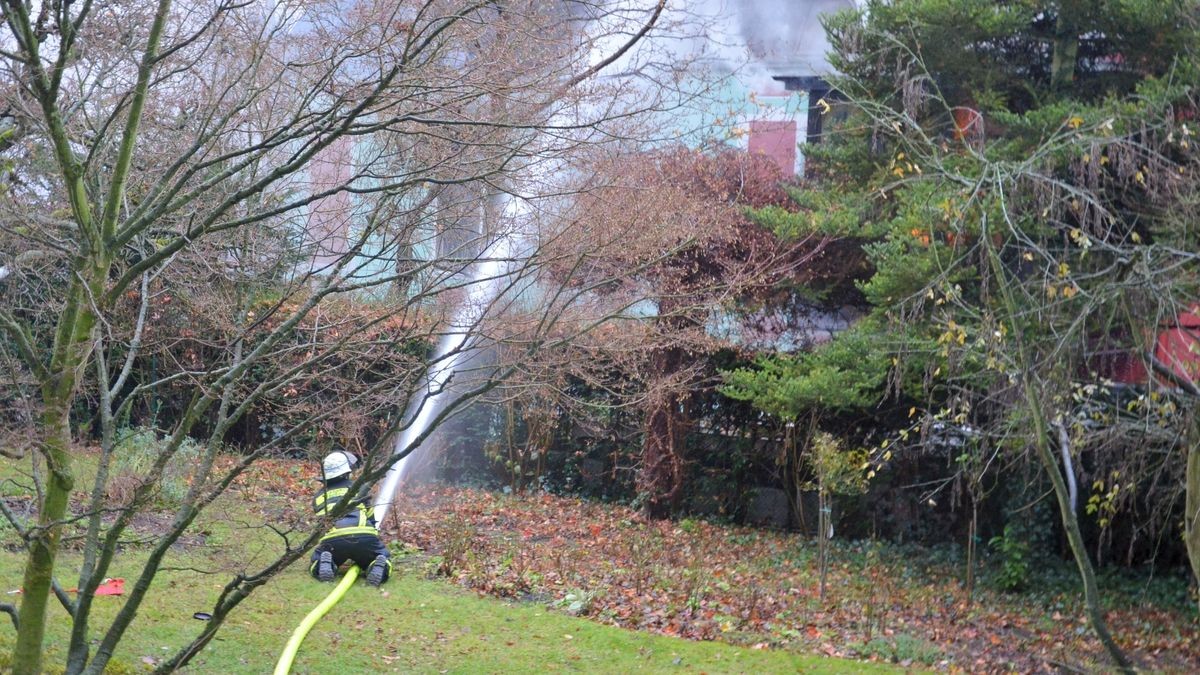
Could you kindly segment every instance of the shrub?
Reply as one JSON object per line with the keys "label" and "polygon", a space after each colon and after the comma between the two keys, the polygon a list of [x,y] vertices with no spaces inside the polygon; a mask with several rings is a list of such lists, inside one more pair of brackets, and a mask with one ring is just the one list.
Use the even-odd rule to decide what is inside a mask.
{"label": "shrub", "polygon": [[1030,555],[1030,546],[1016,526],[1011,522],[1005,526],[1003,534],[994,537],[989,541],[989,545],[1000,557],[1000,567],[995,578],[998,586],[1004,591],[1013,592],[1021,590],[1027,586],[1029,581]]}
{"label": "shrub", "polygon": [[[106,491],[108,498],[117,503],[127,503],[136,488],[149,473],[165,448],[167,441],[149,426],[119,430],[114,450],[114,459]],[[202,454],[202,446],[191,439],[185,439],[165,467],[158,481],[154,499],[157,504],[166,508],[178,506],[184,499],[190,486],[191,471]]]}
{"label": "shrub", "polygon": [[594,592],[583,590],[571,590],[565,594],[563,598],[555,602],[556,607],[564,608],[567,613],[573,616],[581,616],[589,614],[592,610],[596,596]]}
{"label": "shrub", "polygon": [[920,663],[926,665],[933,665],[944,657],[943,652],[935,645],[923,639],[905,634],[898,634],[891,639],[877,638],[859,646],[854,650],[861,655],[867,657],[874,657],[893,662],[903,664]]}
{"label": "shrub", "polygon": [[477,532],[474,526],[461,516],[456,516],[438,527],[437,539],[441,545],[441,559],[436,571],[438,575],[452,577],[468,566],[474,556],[477,544]]}

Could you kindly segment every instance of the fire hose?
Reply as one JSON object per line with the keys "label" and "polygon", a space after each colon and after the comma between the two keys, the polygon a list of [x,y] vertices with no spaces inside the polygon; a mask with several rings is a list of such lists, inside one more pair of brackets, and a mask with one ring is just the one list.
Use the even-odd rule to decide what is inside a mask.
{"label": "fire hose", "polygon": [[341,581],[326,598],[313,609],[302,621],[293,633],[279,659],[274,671],[274,675],[289,675],[294,658],[301,644],[312,627],[342,598],[349,588],[353,586],[359,574],[359,566],[351,565]]}
{"label": "fire hose", "polygon": [[[341,581],[326,598],[310,611],[297,627],[285,647],[273,671],[274,675],[288,675],[299,648],[307,635],[316,623],[336,605],[358,578],[361,568],[356,564],[352,564]],[[400,472],[398,464],[389,473],[387,482],[374,507],[374,512],[379,522],[383,522],[392,501],[392,495],[395,491]],[[396,477],[391,476],[394,472]]]}

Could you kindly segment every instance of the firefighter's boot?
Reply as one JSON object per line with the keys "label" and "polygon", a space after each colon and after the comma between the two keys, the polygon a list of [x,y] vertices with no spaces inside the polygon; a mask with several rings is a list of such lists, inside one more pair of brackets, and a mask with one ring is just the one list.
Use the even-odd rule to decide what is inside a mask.
{"label": "firefighter's boot", "polygon": [[331,551],[322,551],[319,555],[317,566],[317,577],[320,582],[332,582],[335,576],[335,570]]}

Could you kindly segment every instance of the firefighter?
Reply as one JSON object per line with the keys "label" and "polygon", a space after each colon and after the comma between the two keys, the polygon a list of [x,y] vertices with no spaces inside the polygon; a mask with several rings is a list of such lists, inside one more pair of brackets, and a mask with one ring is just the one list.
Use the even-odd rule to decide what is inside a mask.
{"label": "firefighter", "polygon": [[352,473],[357,463],[355,456],[344,450],[337,450],[326,456],[322,463],[322,477],[323,489],[316,494],[313,500],[314,511],[319,515],[330,514],[343,499],[350,499],[351,508],[336,520],[331,530],[322,537],[311,558],[310,572],[313,577],[323,582],[332,581],[338,568],[347,560],[351,560],[365,571],[368,584],[378,586],[389,579],[391,568],[388,551],[380,539],[369,496],[365,491],[351,497],[348,494]]}

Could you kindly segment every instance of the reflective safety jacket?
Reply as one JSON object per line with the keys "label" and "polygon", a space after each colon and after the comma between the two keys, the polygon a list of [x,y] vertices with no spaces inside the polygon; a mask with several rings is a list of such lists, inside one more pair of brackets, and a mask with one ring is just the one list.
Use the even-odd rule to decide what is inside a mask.
{"label": "reflective safety jacket", "polygon": [[343,499],[350,499],[351,508],[336,520],[332,529],[320,539],[322,541],[345,536],[367,534],[378,535],[373,507],[369,503],[369,495],[362,493],[347,498],[351,481],[347,478],[337,478],[326,483],[324,489],[317,493],[313,500],[313,510],[319,515],[331,514]]}

